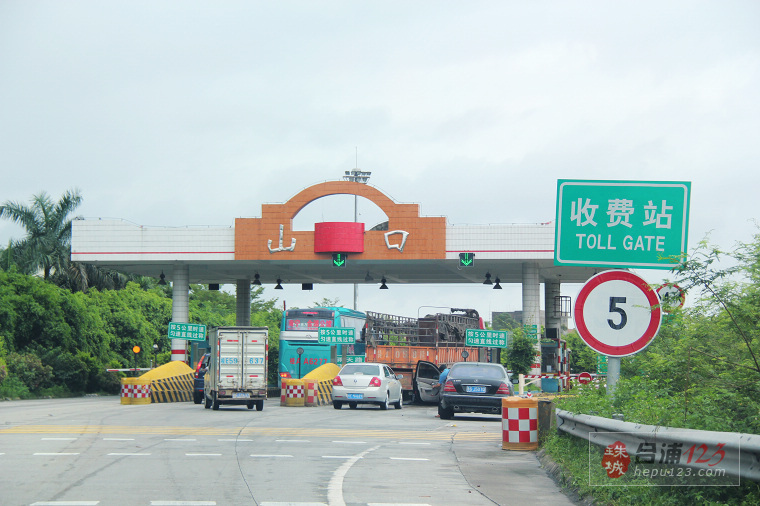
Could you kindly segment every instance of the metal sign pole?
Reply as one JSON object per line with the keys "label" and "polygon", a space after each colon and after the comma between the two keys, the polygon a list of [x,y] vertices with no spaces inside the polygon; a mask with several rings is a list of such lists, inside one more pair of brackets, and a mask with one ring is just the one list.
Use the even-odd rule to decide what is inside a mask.
{"label": "metal sign pole", "polygon": [[620,367],[621,361],[620,357],[613,357],[608,357],[607,370],[607,392],[608,396],[614,395],[616,384],[619,379],[620,375]]}

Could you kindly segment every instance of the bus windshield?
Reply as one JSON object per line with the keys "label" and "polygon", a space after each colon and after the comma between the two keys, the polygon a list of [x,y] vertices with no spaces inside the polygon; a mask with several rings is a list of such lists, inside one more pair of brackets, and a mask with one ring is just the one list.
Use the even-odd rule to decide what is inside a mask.
{"label": "bus windshield", "polygon": [[324,327],[334,327],[334,312],[330,310],[321,310],[309,309],[307,310],[288,310],[285,316],[285,325],[283,330],[315,330]]}

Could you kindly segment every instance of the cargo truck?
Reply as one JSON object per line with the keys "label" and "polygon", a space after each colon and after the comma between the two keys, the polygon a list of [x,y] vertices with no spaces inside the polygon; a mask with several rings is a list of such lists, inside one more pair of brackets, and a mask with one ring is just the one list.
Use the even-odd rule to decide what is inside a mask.
{"label": "cargo truck", "polygon": [[244,405],[250,410],[255,406],[258,411],[262,411],[267,394],[268,327],[236,327],[212,327],[209,331],[209,350],[210,354],[207,371],[204,378],[204,407],[218,410],[221,404]]}
{"label": "cargo truck", "polygon": [[366,342],[366,361],[384,363],[389,365],[395,373],[404,375],[401,381],[405,398],[418,402],[437,402],[440,394],[440,387],[436,386],[443,366],[466,360],[475,361],[485,361],[485,356],[479,356],[486,351],[476,347],[468,347],[464,346],[466,329],[483,329],[483,324],[476,310],[452,308],[449,314],[439,313],[421,318],[411,318],[371,312],[367,312],[367,319],[363,335]]}

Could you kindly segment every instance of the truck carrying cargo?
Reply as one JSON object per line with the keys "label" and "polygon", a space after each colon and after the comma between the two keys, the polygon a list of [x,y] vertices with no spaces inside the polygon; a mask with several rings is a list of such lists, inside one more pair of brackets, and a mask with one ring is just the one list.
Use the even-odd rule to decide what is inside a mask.
{"label": "truck carrying cargo", "polygon": [[366,342],[366,361],[388,364],[398,374],[403,374],[402,385],[406,399],[427,402],[437,402],[440,389],[436,385],[443,366],[466,360],[477,361],[481,352],[478,347],[464,347],[466,330],[483,328],[482,322],[474,309],[452,309],[450,314],[440,313],[419,318],[411,318],[371,312],[367,312],[367,320],[364,332],[364,338]]}
{"label": "truck carrying cargo", "polygon": [[246,405],[250,410],[255,406],[258,411],[263,410],[267,392],[268,327],[237,327],[214,327],[209,330],[210,357],[207,372],[204,379],[204,406],[218,411],[220,404],[229,404]]}

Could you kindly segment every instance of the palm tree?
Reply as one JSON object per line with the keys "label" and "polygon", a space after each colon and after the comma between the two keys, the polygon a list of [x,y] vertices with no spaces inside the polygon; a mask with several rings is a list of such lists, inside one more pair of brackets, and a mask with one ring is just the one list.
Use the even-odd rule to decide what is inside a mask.
{"label": "palm tree", "polygon": [[82,200],[79,190],[75,189],[64,193],[60,200],[56,203],[44,192],[32,197],[32,206],[29,206],[9,201],[0,206],[0,218],[8,219],[24,227],[28,235],[23,239],[11,242],[8,253],[13,253],[21,269],[25,272],[31,274],[41,271],[45,280],[49,279],[52,273],[63,273],[69,267],[72,221],[69,216]]}

